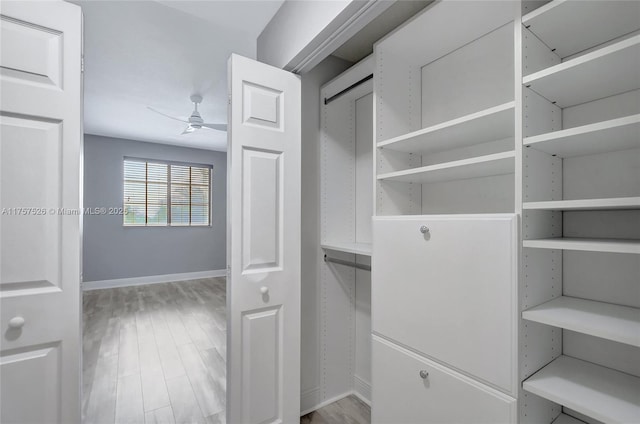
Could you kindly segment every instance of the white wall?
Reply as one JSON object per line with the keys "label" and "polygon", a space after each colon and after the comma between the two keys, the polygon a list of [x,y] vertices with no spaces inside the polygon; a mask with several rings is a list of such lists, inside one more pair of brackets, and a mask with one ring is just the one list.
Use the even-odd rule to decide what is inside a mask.
{"label": "white wall", "polygon": [[319,264],[322,253],[320,246],[320,96],[320,87],[349,67],[351,63],[330,56],[308,73],[302,75],[302,216],[301,254],[302,268],[302,293],[301,306],[302,310],[301,337],[301,410],[303,411],[315,405],[315,400],[320,398],[320,329]]}

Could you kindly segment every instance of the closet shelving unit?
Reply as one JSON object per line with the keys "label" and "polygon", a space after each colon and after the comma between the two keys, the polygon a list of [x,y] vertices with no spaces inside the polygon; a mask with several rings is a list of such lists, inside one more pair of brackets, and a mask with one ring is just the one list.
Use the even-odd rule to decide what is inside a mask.
{"label": "closet shelving unit", "polygon": [[[463,213],[514,212],[515,134],[514,60],[512,10],[492,3],[455,5],[436,3],[418,18],[425,22],[422,26],[409,23],[381,42],[375,53],[377,70],[382,77],[375,78],[376,104],[376,206],[378,215],[446,213],[450,214]],[[454,191],[475,194],[462,198],[451,195]],[[472,70],[466,65],[472,60],[475,64]],[[438,43],[417,41],[438,39]]]}
{"label": "closet shelving unit", "polygon": [[[375,45],[374,91],[375,95],[375,204],[372,278],[373,386],[372,422],[512,422],[516,420],[517,374],[517,344],[514,330],[517,326],[517,210],[516,203],[517,157],[522,146],[516,143],[518,111],[516,68],[515,23],[521,21],[518,2],[443,1],[434,3]],[[489,314],[484,302],[493,299]]]}
{"label": "closet shelving unit", "polygon": [[638,282],[638,264],[640,260],[640,75],[640,2],[598,1],[586,2],[553,0],[522,17],[523,76],[522,80],[523,114],[523,279],[521,301],[522,316],[521,335],[522,386],[525,392],[520,418],[524,422],[558,416],[555,422],[566,422],[574,415],[586,421],[633,422],[640,417],[640,301]]}
{"label": "closet shelving unit", "polygon": [[303,410],[313,409],[353,393],[366,402],[370,401],[371,393],[370,360],[371,320],[371,222],[373,199],[373,110],[373,58],[369,57],[354,65],[321,88],[320,189],[321,229],[320,290],[318,294],[320,301],[320,383],[318,387],[302,394]]}

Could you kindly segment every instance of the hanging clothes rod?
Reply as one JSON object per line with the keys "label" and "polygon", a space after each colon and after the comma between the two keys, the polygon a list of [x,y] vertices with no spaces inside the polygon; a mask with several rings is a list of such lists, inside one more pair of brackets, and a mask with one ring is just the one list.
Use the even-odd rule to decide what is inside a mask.
{"label": "hanging clothes rod", "polygon": [[334,95],[328,98],[324,98],[324,104],[326,105],[335,100],[339,97],[358,86],[367,81],[373,78],[373,74],[370,74],[362,79],[346,88]]}
{"label": "hanging clothes rod", "polygon": [[325,262],[330,262],[338,264],[352,267],[368,271],[371,271],[371,266],[369,265],[352,262],[340,259],[329,257],[325,254],[324,257]]}

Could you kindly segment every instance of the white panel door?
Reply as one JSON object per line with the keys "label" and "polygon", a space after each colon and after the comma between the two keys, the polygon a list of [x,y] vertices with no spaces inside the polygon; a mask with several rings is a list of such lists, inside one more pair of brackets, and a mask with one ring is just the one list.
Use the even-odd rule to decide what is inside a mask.
{"label": "white panel door", "polygon": [[227,419],[230,424],[290,423],[299,421],[300,403],[300,218],[301,91],[299,78],[294,74],[233,54],[229,61],[230,103],[228,161],[228,273],[227,292],[228,322],[228,355]]}
{"label": "white panel door", "polygon": [[0,357],[0,423],[80,423],[80,341],[81,215],[77,213],[81,205],[81,39],[82,21],[80,7],[63,1],[41,2],[1,2],[0,108],[0,272],[1,338]]}

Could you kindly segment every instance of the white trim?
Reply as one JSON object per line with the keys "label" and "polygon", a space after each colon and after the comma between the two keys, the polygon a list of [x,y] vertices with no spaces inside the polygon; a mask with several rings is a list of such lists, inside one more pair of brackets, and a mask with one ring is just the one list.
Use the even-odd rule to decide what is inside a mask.
{"label": "white trim", "polygon": [[351,390],[340,395],[333,397],[322,402],[311,408],[309,408],[301,412],[300,416],[303,416],[309,413],[324,407],[330,404],[340,400],[349,396],[356,393]]}
{"label": "white trim", "polygon": [[371,407],[371,384],[358,376],[354,374],[353,386],[354,384],[354,395]]}
{"label": "white trim", "polygon": [[[303,73],[310,70],[328,56],[340,46],[393,4],[393,2],[378,0],[368,0],[365,4],[335,30],[324,38],[317,47],[311,47],[313,50],[298,60],[294,59],[284,68],[295,73]],[[305,49],[311,48],[308,44]]]}
{"label": "white trim", "polygon": [[219,270],[214,270],[195,272],[172,274],[158,275],[138,277],[107,280],[82,282],[82,287],[83,291],[87,291],[99,289],[143,285],[176,281],[182,281],[203,278],[221,277],[226,276],[226,269]]}
{"label": "white trim", "polygon": [[319,408],[316,406],[319,405],[322,395],[320,387],[314,387],[316,388],[308,389],[301,393],[301,410],[304,412],[301,412],[301,416],[302,416]]}

